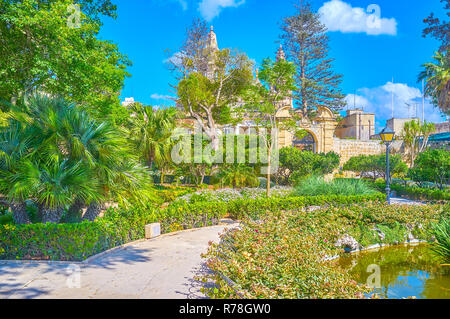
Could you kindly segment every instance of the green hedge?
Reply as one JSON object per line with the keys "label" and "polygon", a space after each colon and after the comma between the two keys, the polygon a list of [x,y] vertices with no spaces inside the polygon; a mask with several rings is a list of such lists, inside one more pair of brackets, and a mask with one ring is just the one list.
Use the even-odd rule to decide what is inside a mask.
{"label": "green hedge", "polygon": [[218,224],[220,219],[228,215],[235,219],[240,219],[246,216],[257,217],[269,211],[278,211],[298,209],[307,206],[346,204],[371,201],[384,201],[384,195],[375,195],[373,196],[329,196],[274,198],[250,200],[239,200],[231,202],[201,202],[195,203],[175,202],[163,209],[153,207],[129,209],[131,210],[111,209],[106,212],[105,217],[93,222],[87,222],[76,224],[42,224],[20,225],[0,225],[0,259],[27,259],[74,261],[80,261],[106,250],[132,241],[144,238],[144,226],[151,223],[159,222],[163,233]]}
{"label": "green hedge", "polygon": [[214,225],[226,214],[226,205],[214,203],[187,204],[182,207],[174,206],[161,210],[152,207],[129,210],[110,209],[106,212],[105,217],[94,222],[85,222],[77,224],[42,224],[20,225],[0,225],[0,259],[7,260],[37,259],[44,260],[80,261],[111,248],[136,240],[144,238],[144,225],[160,221],[162,233],[191,228]]}
{"label": "green hedge", "polygon": [[[390,188],[397,193],[397,196],[405,196],[410,199],[417,200],[428,200],[437,201],[446,200],[450,200],[450,192],[443,190],[425,188],[405,186],[397,184],[391,184]],[[376,187],[381,191],[382,190],[384,191],[387,185],[383,183],[375,183]]]}
{"label": "green hedge", "polygon": [[352,196],[333,195],[313,196],[302,196],[279,198],[266,198],[250,200],[246,199],[233,201],[228,204],[228,212],[233,219],[241,219],[248,216],[251,217],[256,218],[268,212],[275,211],[281,211],[294,210],[310,206],[337,205],[346,205],[350,204],[375,201],[376,202],[382,202],[386,200],[386,196],[383,194],[374,194],[376,195]]}

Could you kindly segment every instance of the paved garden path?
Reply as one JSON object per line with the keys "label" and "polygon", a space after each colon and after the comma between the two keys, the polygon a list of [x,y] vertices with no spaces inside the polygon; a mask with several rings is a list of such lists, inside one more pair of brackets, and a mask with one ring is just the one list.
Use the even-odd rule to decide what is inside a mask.
{"label": "paved garden path", "polygon": [[[200,255],[207,251],[209,241],[219,241],[219,234],[227,228],[235,227],[237,224],[224,224],[222,225],[165,235],[158,238],[134,244],[122,250],[116,251],[94,260],[90,264],[69,266],[65,264],[0,264],[0,298],[79,298],[83,299],[92,298],[122,298],[169,299],[200,298],[204,297],[200,291],[201,283],[193,278],[207,270]],[[77,287],[78,277],[80,281],[79,289]]]}

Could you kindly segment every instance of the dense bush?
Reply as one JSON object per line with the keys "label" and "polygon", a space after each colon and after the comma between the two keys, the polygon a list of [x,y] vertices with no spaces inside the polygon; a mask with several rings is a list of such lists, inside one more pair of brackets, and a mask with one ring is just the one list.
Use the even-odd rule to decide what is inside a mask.
{"label": "dense bush", "polygon": [[299,196],[306,196],[329,195],[373,195],[378,191],[362,180],[358,179],[335,179],[329,182],[325,181],[323,177],[312,176],[300,182],[296,188],[295,194]]}
{"label": "dense bush", "polygon": [[304,151],[291,147],[286,147],[281,149],[280,148],[279,159],[279,165],[280,167],[276,177],[279,183],[284,184],[288,183],[293,184],[302,179],[311,175],[325,175],[333,172],[333,170],[339,167],[340,156],[333,152],[325,154],[318,154],[308,151]]}
{"label": "dense bush", "polygon": [[418,155],[414,163],[414,167],[410,169],[409,174],[412,179],[420,184],[424,182],[431,182],[435,183],[440,190],[443,190],[445,184],[450,184],[450,151],[443,149],[438,149],[434,150],[428,150]]}
{"label": "dense bush", "polygon": [[380,202],[385,201],[385,195],[380,193],[379,194],[369,195],[347,196],[336,195],[322,196],[313,196],[277,197],[254,199],[244,199],[233,201],[228,204],[228,214],[234,219],[242,219],[247,217],[258,218],[268,213],[278,211],[298,210],[310,206],[337,205],[346,205],[364,202]]}
{"label": "dense bush", "polygon": [[[441,190],[428,188],[405,186],[397,184],[391,184],[390,187],[391,190],[396,192],[397,196],[404,196],[414,200],[437,201],[446,200],[450,200],[450,192],[447,190]],[[375,185],[380,191],[384,191],[386,187],[386,183],[375,183]]]}
{"label": "dense bush", "polygon": [[[429,240],[433,223],[450,214],[449,207],[435,206],[392,206],[376,204],[368,204],[343,207],[331,207],[310,212],[294,210],[289,212],[277,211],[263,215],[261,220],[255,221],[250,219],[245,221],[242,230],[229,231],[223,238],[222,244],[213,244],[206,255],[208,267],[214,271],[204,277],[206,281],[211,280],[215,282],[217,288],[206,291],[211,298],[260,298],[264,299],[283,298],[301,299],[306,298],[361,298],[364,292],[368,292],[368,287],[357,285],[346,271],[327,261],[326,257],[342,253],[342,248],[337,248],[335,244],[345,235],[351,236],[363,246],[379,243],[394,243],[406,241],[409,234],[419,239]],[[379,236],[378,229],[384,233],[384,237]],[[233,288],[229,282],[234,282]]]}
{"label": "dense bush", "polygon": [[[370,177],[375,180],[380,177],[386,180],[387,160],[385,155],[361,155],[359,156],[353,157],[343,165],[345,166],[342,168],[346,171],[352,171],[360,174],[364,177]],[[408,169],[407,165],[402,161],[401,155],[391,155],[389,159],[390,167],[390,178],[394,175],[404,175],[407,173]]]}

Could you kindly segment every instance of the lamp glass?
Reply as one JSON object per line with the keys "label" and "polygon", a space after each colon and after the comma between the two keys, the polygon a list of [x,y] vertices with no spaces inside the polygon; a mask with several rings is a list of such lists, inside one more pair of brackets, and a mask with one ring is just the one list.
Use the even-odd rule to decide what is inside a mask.
{"label": "lamp glass", "polygon": [[380,136],[383,142],[392,142],[394,138],[395,133],[391,130],[389,128],[385,128],[380,134]]}

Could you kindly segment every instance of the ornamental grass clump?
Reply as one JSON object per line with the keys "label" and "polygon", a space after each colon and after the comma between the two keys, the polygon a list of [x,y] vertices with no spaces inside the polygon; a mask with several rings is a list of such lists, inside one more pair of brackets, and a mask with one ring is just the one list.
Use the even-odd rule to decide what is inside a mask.
{"label": "ornamental grass clump", "polygon": [[434,244],[433,249],[438,256],[442,259],[443,263],[450,265],[450,219],[443,219],[442,221],[434,226],[433,230],[436,240]]}
{"label": "ornamental grass clump", "polygon": [[336,179],[329,182],[325,181],[323,177],[314,176],[303,180],[297,185],[295,193],[298,196],[307,196],[330,195],[344,195],[348,196],[357,195],[372,195],[378,193],[378,191],[365,182],[361,180],[355,179]]}

